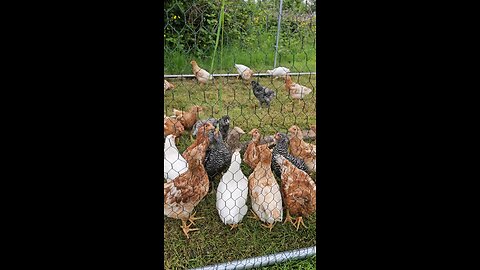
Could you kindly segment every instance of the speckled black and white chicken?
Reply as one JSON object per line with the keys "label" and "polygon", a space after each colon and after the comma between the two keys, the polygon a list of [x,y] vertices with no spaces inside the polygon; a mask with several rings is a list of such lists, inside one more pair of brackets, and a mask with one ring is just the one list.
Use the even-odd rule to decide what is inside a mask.
{"label": "speckled black and white chicken", "polygon": [[224,116],[218,119],[213,118],[209,118],[205,120],[198,120],[194,125],[192,129],[192,135],[195,136],[198,131],[198,127],[207,122],[212,124],[213,126],[218,127],[222,135],[223,140],[226,141],[226,137],[227,138],[230,125],[230,117],[227,115]]}
{"label": "speckled black and white chicken", "polygon": [[210,143],[206,153],[205,164],[204,166],[211,181],[215,175],[219,175],[226,171],[230,165],[231,161],[232,153],[228,149],[227,145],[223,140],[222,134],[217,130],[212,134],[211,132],[209,135],[209,139]]}
{"label": "speckled black and white chicken", "polygon": [[256,81],[252,81],[251,83],[253,92],[260,104],[261,108],[262,104],[266,104],[267,107],[269,107],[271,102],[275,96],[276,95],[274,91],[261,85],[257,82]]}
{"label": "speckled black and white chicken", "polygon": [[218,124],[218,120],[214,118],[209,118],[205,120],[198,120],[194,125],[192,128],[192,135],[195,137],[198,131],[199,127],[206,123],[211,123],[215,128]]}
{"label": "speckled black and white chicken", "polygon": [[[308,173],[307,171],[307,167],[304,161],[300,159],[295,157],[288,152],[289,144],[289,140],[286,134],[282,133],[276,133],[274,137],[276,144],[272,152],[272,156],[279,155],[283,156],[295,166],[300,169]],[[281,178],[281,170],[280,166],[275,159],[272,159],[271,168],[275,175],[279,178]]]}
{"label": "speckled black and white chicken", "polygon": [[230,118],[228,115],[224,115],[218,120],[218,124],[219,130],[221,134],[224,141],[226,141],[228,134],[228,133],[230,126]]}
{"label": "speckled black and white chicken", "polygon": [[234,128],[229,131],[226,141],[227,146],[229,150],[229,151],[233,153],[237,148],[240,149],[242,148],[240,141],[241,136],[245,134],[245,132],[239,127],[235,126]]}

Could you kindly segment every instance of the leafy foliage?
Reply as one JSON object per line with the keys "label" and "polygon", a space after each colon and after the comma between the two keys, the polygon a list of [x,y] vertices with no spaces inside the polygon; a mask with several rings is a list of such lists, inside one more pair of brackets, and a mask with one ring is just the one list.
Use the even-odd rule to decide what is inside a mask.
{"label": "leafy foliage", "polygon": [[[164,20],[164,37],[165,43],[164,47],[166,54],[176,52],[187,54],[195,58],[205,58],[212,54],[215,43],[216,33],[219,22],[219,17],[222,0],[189,0],[185,1],[175,0],[165,1]],[[263,1],[225,0],[225,12],[223,36],[223,47],[246,48],[258,48],[271,50],[275,45],[275,40],[277,29],[279,2],[271,0]],[[312,5],[306,5],[304,0],[284,0],[283,4],[282,33],[282,38],[300,39],[301,35],[309,35],[312,30],[308,23],[304,23],[303,18],[312,13]],[[289,45],[300,46],[300,40],[295,44]]]}

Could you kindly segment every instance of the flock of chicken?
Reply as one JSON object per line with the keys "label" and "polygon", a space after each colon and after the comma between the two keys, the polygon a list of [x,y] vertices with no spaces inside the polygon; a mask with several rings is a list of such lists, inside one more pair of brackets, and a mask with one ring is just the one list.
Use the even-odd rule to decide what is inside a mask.
{"label": "flock of chicken", "polygon": [[[267,70],[267,73],[276,78],[281,77],[285,77],[285,88],[288,92],[290,97],[293,99],[302,99],[310,93],[312,92],[312,89],[299,84],[292,81],[289,74],[290,70],[285,67],[278,67],[272,70]],[[274,91],[266,87],[261,86],[257,81],[251,81],[251,84],[254,95],[260,103],[260,107],[263,104],[269,106],[275,95]],[[192,67],[192,71],[195,77],[200,84],[206,84],[210,80],[214,79],[212,75],[204,69],[200,68],[196,62],[192,59],[191,63]],[[239,74],[237,77],[241,76],[243,80],[250,81],[254,72],[249,67],[239,64],[234,65]],[[175,88],[174,85],[166,80],[164,80],[164,92]]]}
{"label": "flock of chicken", "polygon": [[[216,191],[216,207],[221,220],[225,224],[230,225],[232,229],[238,226],[248,211],[247,198],[250,194],[253,217],[263,222],[262,226],[272,229],[275,223],[283,221],[283,208],[286,208],[285,222],[291,222],[298,230],[300,225],[304,226],[303,217],[307,217],[316,210],[316,184],[309,174],[316,173],[316,145],[305,142],[304,138],[315,138],[316,126],[312,125],[309,130],[303,131],[296,125],[289,127],[288,134],[278,133],[274,135],[262,137],[258,129],[251,130],[248,134],[252,136],[252,141],[240,143],[240,137],[246,133],[239,127],[230,128],[230,119],[227,114],[219,119],[211,118],[202,120],[198,117],[204,108],[194,105],[189,111],[173,110],[173,116],[164,116],[164,149],[165,153],[164,164],[164,215],[181,220],[183,233],[189,238],[189,232],[200,229],[191,227],[199,217],[195,217],[194,207],[207,195],[211,182],[213,191],[215,176],[222,175]],[[273,76],[284,76],[291,97],[303,98],[311,89],[292,83],[288,74],[289,70],[284,68],[266,71]],[[252,80],[253,91],[260,104],[269,105],[276,93]],[[175,142],[186,130],[190,130],[190,137],[192,142],[181,155]],[[193,72],[199,83],[206,83],[212,76],[192,61]],[[254,73],[247,66],[235,65],[244,80],[249,80]],[[242,162],[253,170],[247,179],[240,167]],[[165,80],[164,90],[175,87]],[[280,186],[275,176],[280,180]]]}

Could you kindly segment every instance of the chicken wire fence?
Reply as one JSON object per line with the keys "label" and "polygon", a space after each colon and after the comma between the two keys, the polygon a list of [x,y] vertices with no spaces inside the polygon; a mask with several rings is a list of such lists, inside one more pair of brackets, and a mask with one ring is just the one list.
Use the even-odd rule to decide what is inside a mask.
{"label": "chicken wire fence", "polygon": [[213,1],[201,0],[181,1],[165,1],[164,13],[164,268],[169,269],[201,268],[206,269],[246,269],[314,255],[316,242],[316,89],[316,28],[315,1],[278,0],[274,1]]}

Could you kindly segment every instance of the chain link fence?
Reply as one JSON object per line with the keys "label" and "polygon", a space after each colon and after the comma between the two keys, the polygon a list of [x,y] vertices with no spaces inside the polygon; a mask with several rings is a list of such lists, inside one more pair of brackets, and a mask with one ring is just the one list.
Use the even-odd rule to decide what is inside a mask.
{"label": "chain link fence", "polygon": [[194,0],[186,1],[165,1],[164,12],[164,152],[164,269],[246,269],[314,255],[316,242],[316,186],[318,182],[316,171],[316,1],[279,0],[275,1]]}

